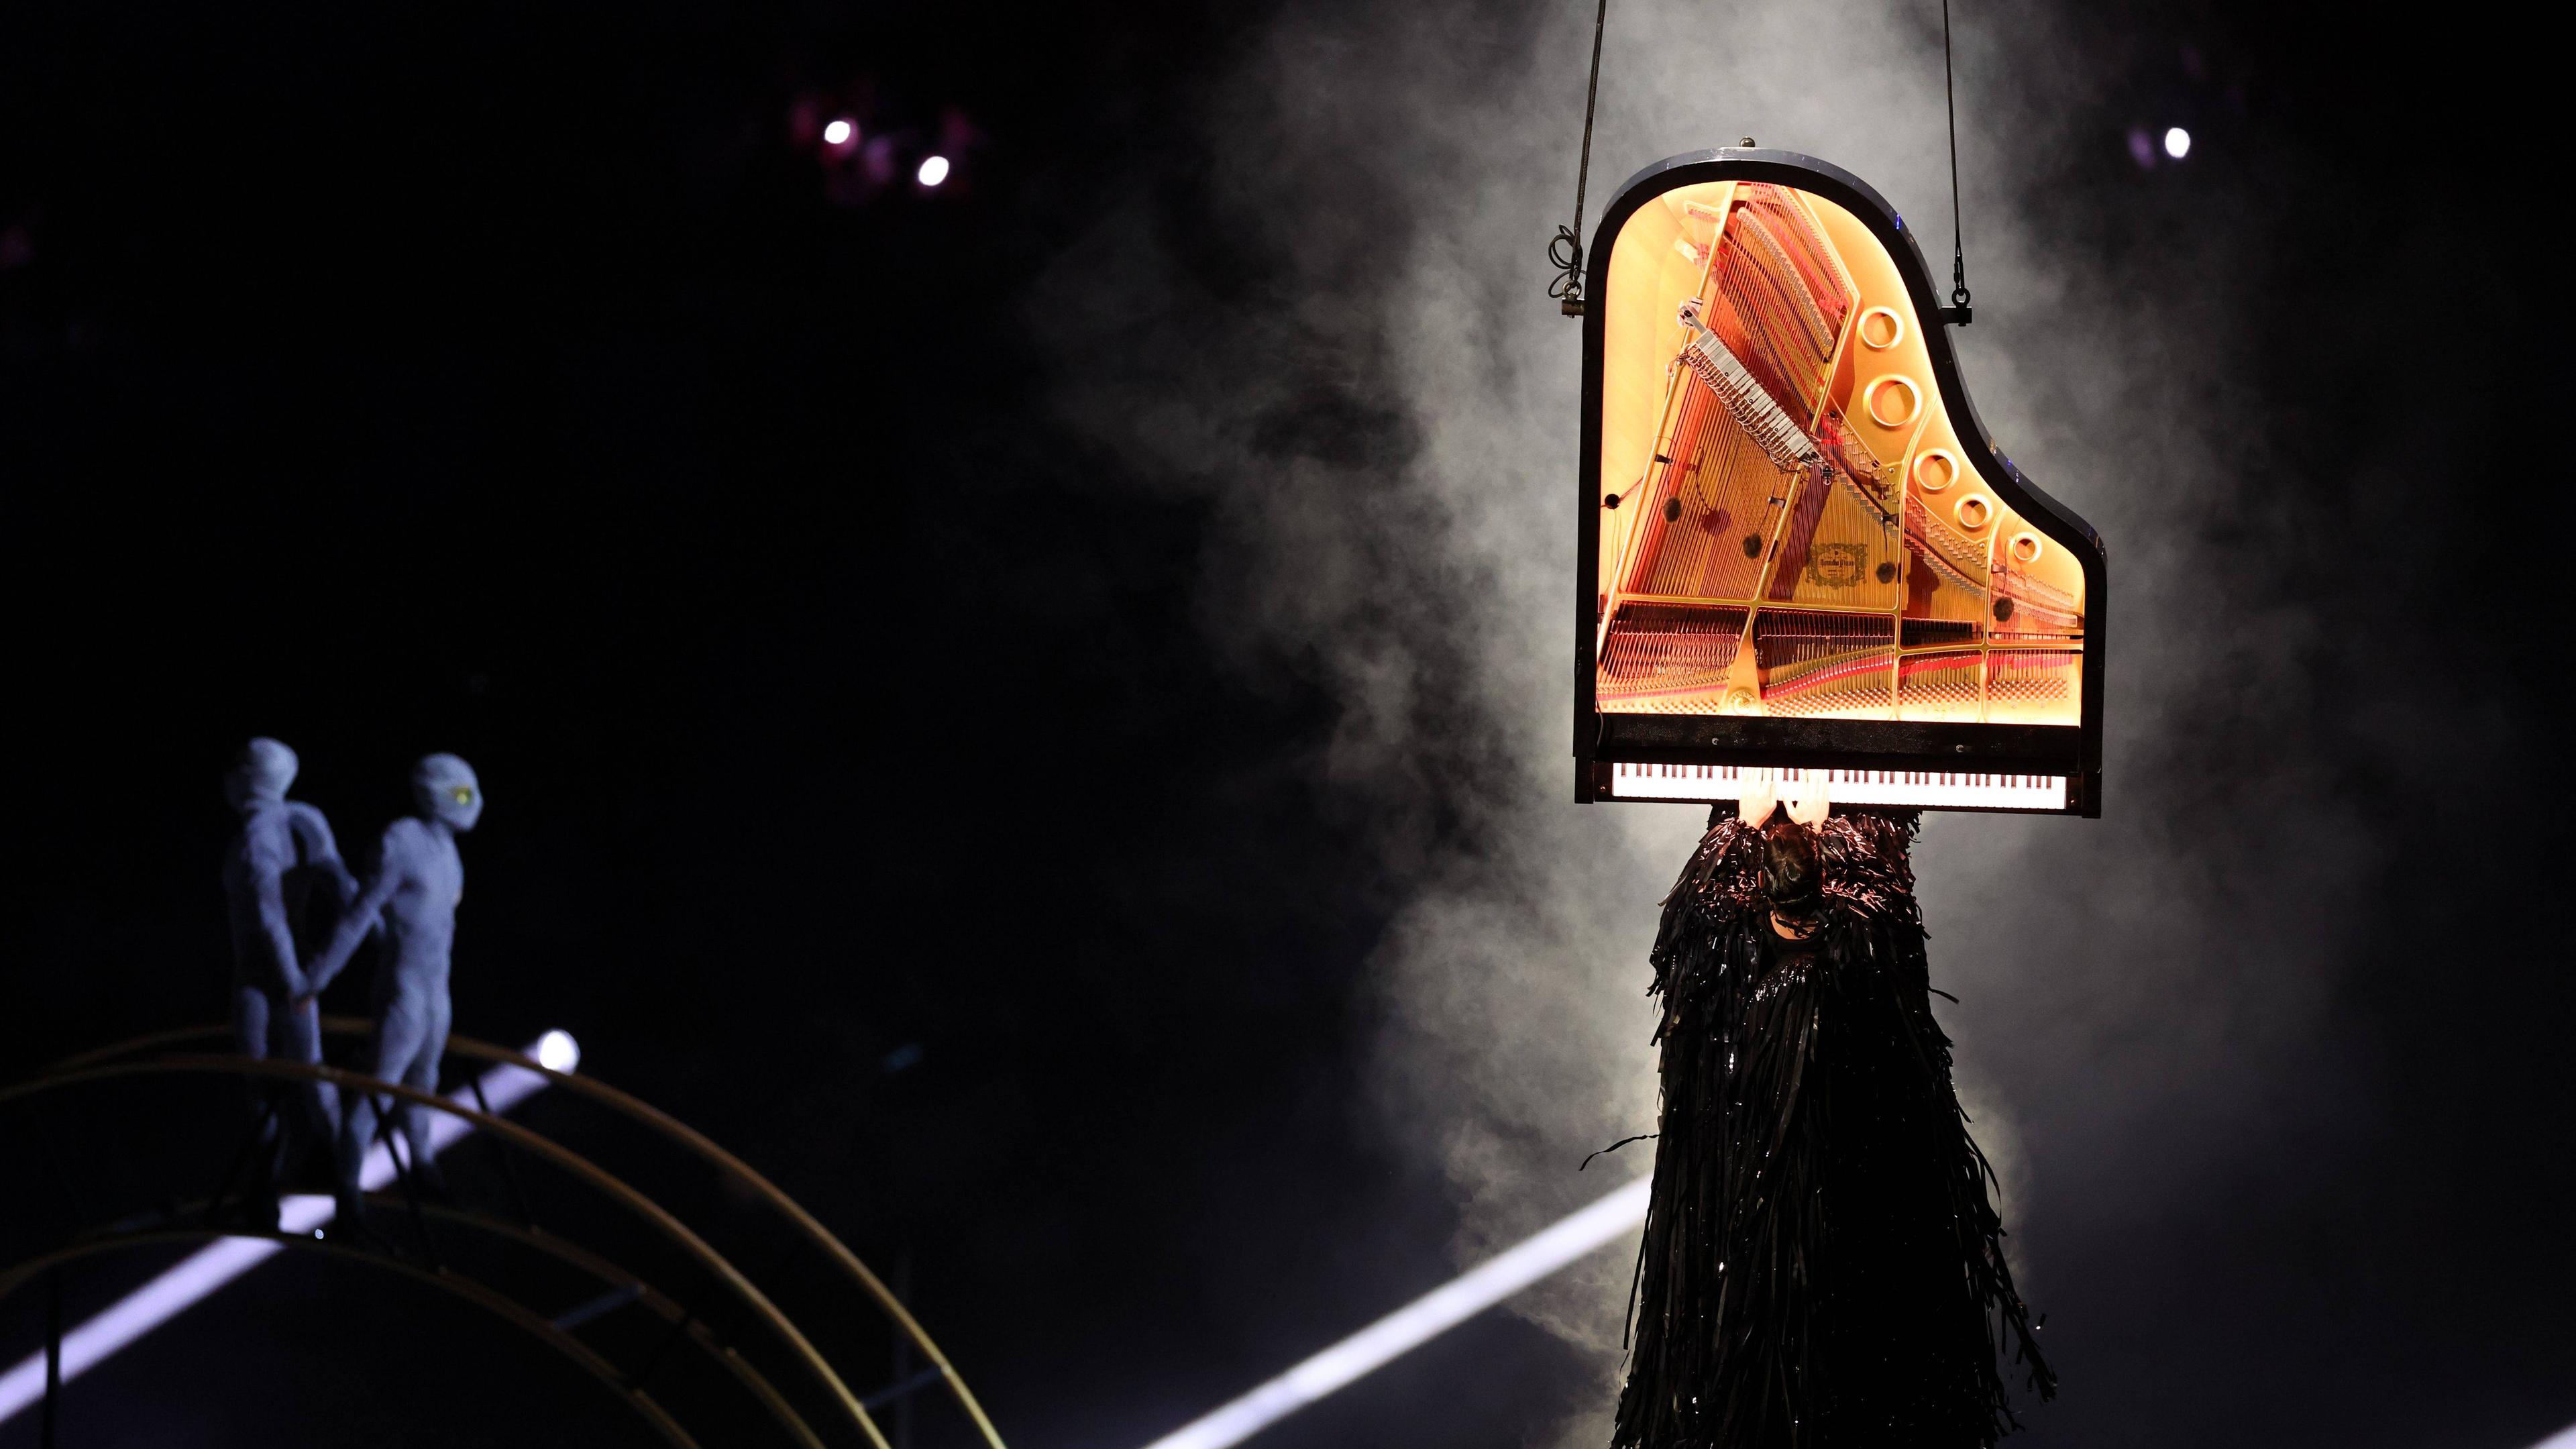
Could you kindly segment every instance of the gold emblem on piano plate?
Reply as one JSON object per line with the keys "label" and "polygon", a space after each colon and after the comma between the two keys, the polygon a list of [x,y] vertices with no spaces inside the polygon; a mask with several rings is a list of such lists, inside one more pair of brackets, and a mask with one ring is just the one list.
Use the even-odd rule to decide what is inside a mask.
{"label": "gold emblem on piano plate", "polygon": [[1804,575],[1808,582],[1831,589],[1850,589],[1860,583],[1867,569],[1868,549],[1866,544],[1855,542],[1831,542],[1811,545]]}

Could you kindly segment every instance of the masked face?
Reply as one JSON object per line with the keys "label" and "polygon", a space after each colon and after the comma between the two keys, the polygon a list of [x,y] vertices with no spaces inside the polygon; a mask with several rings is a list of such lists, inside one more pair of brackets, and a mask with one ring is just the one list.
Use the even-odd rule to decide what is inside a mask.
{"label": "masked face", "polygon": [[473,769],[458,756],[442,753],[425,756],[415,767],[412,782],[417,809],[425,817],[442,821],[458,832],[470,831],[479,818],[485,800]]}
{"label": "masked face", "polygon": [[223,780],[225,800],[237,811],[248,811],[256,805],[282,803],[298,771],[300,761],[292,749],[273,739],[262,737],[250,739]]}

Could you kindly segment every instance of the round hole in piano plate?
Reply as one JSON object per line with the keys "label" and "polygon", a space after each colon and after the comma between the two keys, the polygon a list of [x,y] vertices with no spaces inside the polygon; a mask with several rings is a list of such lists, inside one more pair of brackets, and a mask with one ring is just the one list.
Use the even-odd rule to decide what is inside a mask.
{"label": "round hole in piano plate", "polygon": [[1993,510],[1991,502],[1982,495],[1973,494],[1962,497],[1954,506],[1954,516],[1961,527],[1971,531],[1982,529],[1991,521]]}
{"label": "round hole in piano plate", "polygon": [[1921,407],[1921,394],[1914,381],[1900,374],[1887,374],[1870,383],[1865,394],[1866,409],[1873,421],[1883,428],[1899,428],[1913,421]]}
{"label": "round hole in piano plate", "polygon": [[1858,336],[1864,345],[1874,351],[1883,351],[1895,347],[1904,340],[1905,328],[1903,320],[1890,307],[1876,306],[1863,311],[1857,327]]}
{"label": "round hole in piano plate", "polygon": [[1959,464],[1955,456],[1946,449],[1927,449],[1917,457],[1913,470],[1916,485],[1925,492],[1939,492],[1949,487],[1959,476]]}
{"label": "round hole in piano plate", "polygon": [[2035,533],[2025,531],[2014,536],[2010,544],[2010,554],[2014,560],[2024,565],[2033,564],[2043,555],[2043,544]]}
{"label": "round hole in piano plate", "polygon": [[1747,559],[1754,559],[1759,557],[1762,551],[1762,542],[1758,534],[1747,533],[1742,540],[1742,549]]}

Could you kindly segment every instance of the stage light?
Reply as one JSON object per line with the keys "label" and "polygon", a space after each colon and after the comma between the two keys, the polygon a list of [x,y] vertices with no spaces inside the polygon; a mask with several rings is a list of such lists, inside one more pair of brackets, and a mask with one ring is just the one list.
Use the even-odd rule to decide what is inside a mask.
{"label": "stage light", "polygon": [[1642,1178],[1566,1218],[1203,1417],[1153,1442],[1147,1449],[1226,1449],[1357,1379],[1508,1296],[1640,1228],[1646,1217],[1651,1181]]}
{"label": "stage light", "polygon": [[[218,1239],[62,1335],[60,1373],[65,1384],[281,1251],[281,1244],[267,1238],[233,1237]],[[4,1422],[44,1397],[46,1360],[41,1350],[0,1375],[0,1422]],[[504,1064],[482,1075],[479,1086],[493,1113],[504,1113],[548,1084],[545,1077]],[[315,1234],[335,1217],[336,1205],[328,1196],[293,1195],[281,1201],[280,1231],[295,1235]],[[362,1161],[360,1181],[364,1190],[377,1191],[395,1180],[395,1165],[388,1147],[380,1141]],[[430,1142],[433,1157],[473,1130],[464,1119],[441,1112],[431,1119]],[[525,1050],[550,1066],[549,1049],[577,1060],[577,1048],[568,1033],[551,1030]],[[449,1095],[448,1100],[464,1108],[479,1106],[472,1087]]]}
{"label": "stage light", "polygon": [[950,175],[950,163],[945,156],[933,155],[923,160],[917,171],[917,179],[922,186],[932,188],[939,186]]}
{"label": "stage light", "polygon": [[570,1034],[558,1028],[544,1032],[537,1043],[533,1054],[540,1064],[552,1071],[570,1074],[578,1065],[581,1055],[577,1042]]}
{"label": "stage light", "polygon": [[2535,1446],[2534,1449],[2576,1449],[2576,1425],[2567,1429]]}
{"label": "stage light", "polygon": [[2186,130],[2180,127],[2171,127],[2164,133],[2162,143],[2166,155],[2175,160],[2185,159],[2191,147],[2192,138]]}
{"label": "stage light", "polygon": [[836,147],[845,146],[851,142],[856,133],[856,129],[852,122],[844,118],[836,118],[825,125],[822,132],[823,140],[829,145]]}

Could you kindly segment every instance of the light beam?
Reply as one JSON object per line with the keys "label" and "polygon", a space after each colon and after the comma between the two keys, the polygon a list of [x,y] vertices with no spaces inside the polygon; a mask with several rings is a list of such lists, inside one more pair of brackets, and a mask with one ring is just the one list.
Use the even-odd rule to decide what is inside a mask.
{"label": "light beam", "polygon": [[[65,1384],[236,1279],[283,1248],[268,1238],[228,1237],[204,1247],[62,1336],[60,1377]],[[41,1349],[0,1376],[0,1422],[4,1422],[44,1397],[46,1360]],[[485,1073],[479,1084],[493,1114],[506,1112],[547,1084],[546,1077],[506,1063]],[[326,1195],[292,1195],[281,1202],[279,1229],[290,1234],[316,1233],[334,1217],[337,1205]],[[580,1054],[572,1036],[550,1030],[525,1051],[552,1069],[567,1070]],[[394,1180],[397,1172],[388,1144],[378,1142],[361,1162],[360,1185],[366,1191],[378,1190]],[[466,1120],[443,1112],[430,1119],[430,1153],[434,1157],[473,1130]],[[471,1086],[447,1098],[460,1107],[477,1108],[476,1092]]]}
{"label": "light beam", "polygon": [[1226,1449],[1303,1407],[1313,1403],[1507,1297],[1637,1229],[1645,1220],[1651,1182],[1642,1178],[1575,1213],[1315,1355],[1237,1399],[1151,1443],[1146,1449]]}

